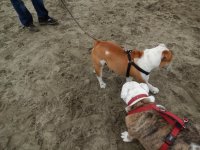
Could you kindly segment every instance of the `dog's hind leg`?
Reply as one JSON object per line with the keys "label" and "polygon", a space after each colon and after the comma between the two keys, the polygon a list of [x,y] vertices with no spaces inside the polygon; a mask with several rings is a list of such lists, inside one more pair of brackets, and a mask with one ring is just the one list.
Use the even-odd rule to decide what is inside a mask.
{"label": "dog's hind leg", "polygon": [[148,82],[145,83],[148,85],[149,89],[153,94],[157,94],[159,91],[160,90],[156,87],[155,87]]}
{"label": "dog's hind leg", "polygon": [[148,76],[143,74],[142,75],[142,79],[143,77],[144,81],[147,85],[149,89],[153,94],[157,94],[159,91],[160,90],[156,87],[155,87],[148,82],[149,78],[149,74]]}
{"label": "dog's hind leg", "polygon": [[106,87],[106,83],[103,81],[102,76],[103,67],[105,63],[105,61],[103,60],[98,60],[94,58],[93,59],[93,64],[94,70],[96,74],[98,80],[101,88],[105,88]]}

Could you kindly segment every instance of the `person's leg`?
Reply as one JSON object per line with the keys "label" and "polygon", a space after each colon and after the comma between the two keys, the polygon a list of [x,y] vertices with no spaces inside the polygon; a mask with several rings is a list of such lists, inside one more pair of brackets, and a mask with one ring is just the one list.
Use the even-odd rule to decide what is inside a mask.
{"label": "person's leg", "polygon": [[31,14],[26,7],[23,2],[24,1],[18,0],[11,0],[11,2],[18,15],[20,20],[22,24],[22,25],[27,26],[29,26],[33,24],[33,19]]}
{"label": "person's leg", "polygon": [[38,16],[38,18],[40,25],[54,25],[58,24],[57,20],[53,19],[52,17],[48,16],[48,10],[45,8],[43,0],[31,0],[36,11]]}
{"label": "person's leg", "polygon": [[44,5],[44,4],[43,0],[31,0],[34,7],[37,13],[39,21],[41,19],[46,20],[44,19],[48,19],[49,15],[48,17],[48,12]]}

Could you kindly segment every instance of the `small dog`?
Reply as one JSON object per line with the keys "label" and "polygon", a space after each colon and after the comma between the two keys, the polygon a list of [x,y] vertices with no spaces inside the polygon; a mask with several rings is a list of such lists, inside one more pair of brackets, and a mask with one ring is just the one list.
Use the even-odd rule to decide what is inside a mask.
{"label": "small dog", "polygon": [[[127,81],[131,81],[133,76],[138,82],[142,82],[147,84],[151,92],[155,94],[159,92],[159,89],[153,86],[148,82],[149,78],[149,74],[152,69],[159,67],[165,67],[169,65],[172,59],[172,52],[163,44],[161,44],[156,47],[151,49],[147,49],[143,51],[135,50],[129,53],[126,53],[126,52],[123,48],[118,45],[111,42],[103,41],[95,41],[95,43],[91,53],[94,70],[96,74],[101,88],[105,88],[106,86],[105,82],[102,79],[102,72],[104,64],[106,63],[110,69],[120,75],[127,75]],[[129,64],[131,64],[134,63],[134,66],[130,65],[129,67]]]}
{"label": "small dog", "polygon": [[[147,110],[149,111],[137,112],[139,113],[129,114],[125,119],[126,125],[128,129],[128,132],[126,131],[120,134],[124,142],[130,142],[134,139],[138,139],[143,146],[146,150],[158,150],[164,142],[165,137],[169,134],[172,129],[172,126],[167,123],[159,114],[159,113],[153,110]],[[150,105],[147,103],[153,103],[155,100],[153,96],[148,96],[149,90],[147,85],[143,83],[142,84],[132,81],[133,82],[128,82],[123,85],[121,93],[121,98],[125,101],[128,106],[126,109],[127,112],[130,112],[130,110],[134,110],[139,107]],[[200,146],[193,143],[200,143],[200,136],[197,131],[194,127],[190,126],[187,131],[184,130],[180,132],[180,133],[172,146],[171,145],[172,150],[190,150],[188,149],[196,150],[200,149]],[[157,107],[162,108],[163,110],[165,109],[162,105],[157,105]],[[163,149],[161,150],[165,150],[167,149]]]}

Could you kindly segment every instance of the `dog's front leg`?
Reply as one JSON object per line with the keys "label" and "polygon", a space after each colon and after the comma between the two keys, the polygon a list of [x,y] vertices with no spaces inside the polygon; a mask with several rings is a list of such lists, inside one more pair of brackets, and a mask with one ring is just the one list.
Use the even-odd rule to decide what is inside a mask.
{"label": "dog's front leg", "polygon": [[133,139],[134,138],[130,136],[127,131],[121,133],[121,138],[122,138],[124,142],[131,142]]}
{"label": "dog's front leg", "polygon": [[157,94],[159,91],[160,90],[156,87],[155,87],[149,83],[147,82],[145,83],[148,85],[149,89],[153,94]]}
{"label": "dog's front leg", "polygon": [[160,90],[156,87],[155,87],[148,82],[149,78],[149,74],[148,76],[144,75],[142,75],[143,78],[147,85],[149,89],[153,94],[157,94],[159,91]]}
{"label": "dog's front leg", "polygon": [[105,62],[106,61],[103,60],[99,61],[93,61],[93,63],[96,75],[100,85],[100,88],[105,88],[106,87],[106,83],[103,81],[102,77],[102,73]]}

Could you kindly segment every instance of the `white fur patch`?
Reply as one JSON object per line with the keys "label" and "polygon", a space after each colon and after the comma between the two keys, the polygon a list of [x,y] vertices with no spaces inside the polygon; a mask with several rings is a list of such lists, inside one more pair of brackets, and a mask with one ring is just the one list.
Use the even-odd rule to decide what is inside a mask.
{"label": "white fur patch", "polygon": [[100,88],[105,88],[106,87],[106,83],[103,82],[102,77],[98,77],[97,75],[98,82],[99,80]]}
{"label": "white fur patch", "polygon": [[106,51],[105,54],[108,55],[111,53],[108,51]]}
{"label": "white fur patch", "polygon": [[100,63],[102,66],[107,62],[105,60],[101,60]]}
{"label": "white fur patch", "polygon": [[159,46],[166,47],[166,45],[162,43],[160,43]]}

